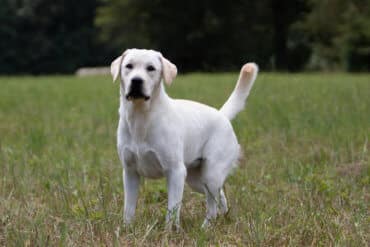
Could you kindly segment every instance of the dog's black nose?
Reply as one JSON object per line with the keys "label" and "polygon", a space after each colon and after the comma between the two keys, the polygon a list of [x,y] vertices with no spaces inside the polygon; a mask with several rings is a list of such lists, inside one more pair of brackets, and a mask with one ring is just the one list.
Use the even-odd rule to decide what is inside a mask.
{"label": "dog's black nose", "polygon": [[143,79],[139,77],[134,77],[133,79],[132,77],[131,83],[136,86],[141,86],[142,82],[143,84]]}
{"label": "dog's black nose", "polygon": [[143,85],[144,81],[142,78],[138,77],[135,77],[131,79],[131,84],[127,95],[126,96],[127,99],[129,100],[134,99],[138,99],[142,98],[146,100],[148,100],[150,97],[144,94],[143,89]]}

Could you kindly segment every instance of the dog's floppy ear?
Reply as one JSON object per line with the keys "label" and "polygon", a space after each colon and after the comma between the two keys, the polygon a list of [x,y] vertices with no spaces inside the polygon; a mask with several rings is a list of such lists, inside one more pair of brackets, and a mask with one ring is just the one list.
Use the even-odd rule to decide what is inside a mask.
{"label": "dog's floppy ear", "polygon": [[121,66],[124,56],[127,54],[128,50],[126,50],[122,55],[118,57],[111,63],[111,67],[110,68],[111,74],[113,78],[113,82],[115,82],[120,76],[121,70]]}
{"label": "dog's floppy ear", "polygon": [[165,58],[164,58],[162,54],[161,53],[162,71],[162,75],[164,80],[167,85],[170,85],[176,76],[177,74],[177,69],[175,65]]}

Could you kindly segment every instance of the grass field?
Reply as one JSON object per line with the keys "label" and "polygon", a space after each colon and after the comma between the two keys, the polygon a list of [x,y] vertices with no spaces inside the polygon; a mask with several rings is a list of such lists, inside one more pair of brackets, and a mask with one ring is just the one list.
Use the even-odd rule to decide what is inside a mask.
{"label": "grass field", "polygon": [[[179,246],[183,245],[294,246],[368,246],[370,239],[370,161],[369,157],[370,137],[370,75],[326,74],[260,74],[249,98],[246,109],[232,122],[246,157],[240,166],[227,180],[226,192],[231,208],[227,216],[218,218],[213,227],[207,230],[199,229],[205,214],[204,197],[186,188],[183,204],[181,222],[183,229],[180,233],[169,233],[163,230],[167,198],[164,180],[143,180],[137,210],[137,220],[132,228],[124,228],[122,222],[123,191],[122,187],[121,170],[116,151],[115,138],[118,116],[118,84],[112,84],[109,77],[78,78],[70,76],[38,77],[0,77],[0,246],[105,246],[120,245]],[[191,74],[178,77],[168,91],[172,97],[192,99],[218,107],[222,105],[234,86],[238,74]]]}

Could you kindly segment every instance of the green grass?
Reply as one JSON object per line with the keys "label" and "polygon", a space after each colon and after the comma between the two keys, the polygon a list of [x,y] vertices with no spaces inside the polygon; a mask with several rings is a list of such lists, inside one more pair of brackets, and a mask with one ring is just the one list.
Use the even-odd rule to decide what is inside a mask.
{"label": "green grass", "polygon": [[[218,218],[213,227],[205,231],[200,229],[205,213],[204,197],[186,188],[183,204],[181,221],[183,229],[180,233],[169,233],[164,230],[164,218],[166,211],[166,189],[164,180],[144,180],[141,188],[136,222],[132,228],[124,228],[122,222],[123,193],[121,176],[122,172],[116,152],[115,139],[118,116],[118,86],[107,77],[78,78],[70,76],[40,77],[0,77],[0,245],[11,246],[30,245],[34,246],[145,245],[157,246],[206,245],[287,246],[366,246],[370,241],[369,189],[370,179],[369,149],[370,125],[370,75],[328,74],[260,74],[249,98],[246,109],[232,122],[246,157],[236,171],[228,178],[225,189],[231,208],[227,216]],[[191,99],[220,107],[229,95],[236,81],[237,74],[191,74],[178,77],[168,91],[172,97]]]}

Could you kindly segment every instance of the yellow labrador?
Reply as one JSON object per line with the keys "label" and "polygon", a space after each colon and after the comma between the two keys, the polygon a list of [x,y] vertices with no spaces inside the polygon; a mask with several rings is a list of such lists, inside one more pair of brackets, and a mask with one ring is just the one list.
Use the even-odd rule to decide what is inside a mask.
{"label": "yellow labrador", "polygon": [[254,63],[247,63],[242,67],[238,81],[234,90],[229,98],[220,110],[193,101],[173,99],[166,94],[162,79],[167,85],[171,84],[177,74],[177,67],[156,51],[140,49],[129,49],[111,63],[111,72],[114,81],[120,78],[120,97],[119,120],[117,139],[118,153],[124,169],[124,221],[129,224],[134,218],[139,186],[139,181],[141,176],[152,178],[166,177],[168,190],[168,209],[166,220],[169,227],[174,223],[178,229],[179,225],[180,210],[185,180],[194,190],[206,195],[207,211],[203,226],[207,226],[210,220],[217,216],[218,205],[220,205],[220,213],[225,213],[227,209],[227,202],[223,189],[223,184],[229,173],[235,165],[241,151],[230,121],[242,110],[258,72],[258,66]]}

